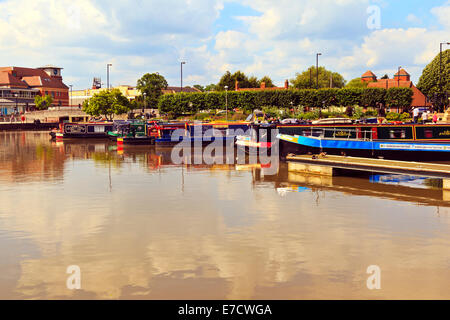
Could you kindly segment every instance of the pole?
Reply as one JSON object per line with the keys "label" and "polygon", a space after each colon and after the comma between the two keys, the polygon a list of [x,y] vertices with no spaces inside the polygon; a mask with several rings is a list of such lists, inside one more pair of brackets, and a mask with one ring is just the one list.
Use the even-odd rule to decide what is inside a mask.
{"label": "pole", "polygon": [[73,85],[69,85],[70,87],[70,107],[72,107],[72,103],[73,89],[72,91]]}
{"label": "pole", "polygon": [[227,86],[225,87],[226,93],[226,121],[228,121],[228,101],[227,96],[228,88]]}
{"label": "pole", "polygon": [[397,75],[398,79],[397,78],[398,82],[398,87],[400,87],[399,82],[400,84],[400,72],[401,66],[398,67],[398,71]]}
{"label": "pole", "polygon": [[113,65],[111,64],[107,64],[107,87],[108,91],[110,89],[109,76],[109,67]]}
{"label": "pole", "polygon": [[317,53],[316,56],[316,89],[319,89],[319,74],[318,63],[319,55],[321,55],[321,53]]}
{"label": "pole", "polygon": [[181,90],[179,91],[183,92],[183,64],[186,64],[186,62],[182,61],[181,64]]}

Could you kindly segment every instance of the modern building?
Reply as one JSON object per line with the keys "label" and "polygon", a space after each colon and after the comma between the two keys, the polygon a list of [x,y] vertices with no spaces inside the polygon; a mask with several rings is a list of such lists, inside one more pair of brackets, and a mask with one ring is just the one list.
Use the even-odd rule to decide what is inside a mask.
{"label": "modern building", "polygon": [[53,97],[53,106],[67,106],[69,103],[69,88],[63,82],[61,74],[62,68],[50,65],[39,68],[7,67],[0,67],[0,110],[2,115],[6,115],[14,113],[26,112],[35,108],[34,99],[37,95],[49,95]]}
{"label": "modern building", "polygon": [[[410,108],[419,107],[430,107],[432,106],[430,102],[426,96],[418,89],[414,85],[410,79],[410,75],[403,69],[401,69],[394,75],[394,79],[377,79],[377,76],[370,70],[364,73],[361,77],[361,81],[368,83],[367,88],[383,88],[387,89],[396,87],[400,87],[411,88],[413,91],[413,100]],[[395,108],[390,111],[397,112],[401,112],[400,108]]]}

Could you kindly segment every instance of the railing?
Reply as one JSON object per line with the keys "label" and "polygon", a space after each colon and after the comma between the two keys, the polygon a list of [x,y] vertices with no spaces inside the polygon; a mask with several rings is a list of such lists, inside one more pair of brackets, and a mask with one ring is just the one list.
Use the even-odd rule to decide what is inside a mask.
{"label": "railing", "polygon": [[356,140],[373,141],[374,132],[371,130],[354,129],[336,128],[323,128],[317,129],[313,128],[313,129],[303,131],[302,135],[308,137],[328,138],[347,140]]}

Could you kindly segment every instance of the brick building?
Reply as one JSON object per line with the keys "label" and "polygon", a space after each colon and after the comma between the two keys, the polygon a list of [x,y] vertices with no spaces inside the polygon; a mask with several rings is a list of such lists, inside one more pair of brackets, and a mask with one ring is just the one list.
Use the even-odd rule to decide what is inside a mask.
{"label": "brick building", "polygon": [[[431,103],[429,102],[427,98],[420,90],[415,87],[413,83],[410,79],[410,75],[403,69],[401,69],[394,75],[394,79],[378,79],[374,73],[370,71],[365,72],[361,77],[361,82],[368,82],[367,88],[383,88],[387,89],[396,87],[400,87],[411,88],[413,91],[413,98],[411,108],[418,107],[431,107]],[[390,111],[400,112],[403,110],[398,110],[397,107]]]}
{"label": "brick building", "polygon": [[35,108],[34,99],[37,95],[49,95],[53,97],[53,106],[69,106],[69,88],[63,82],[61,74],[62,68],[51,66],[45,66],[40,68],[6,67],[0,67],[0,110],[3,115],[7,115],[16,112],[24,112]]}
{"label": "brick building", "polygon": [[261,81],[260,88],[240,88],[239,83],[240,82],[236,80],[235,83],[235,91],[255,91],[274,90],[285,90],[289,89],[289,81],[287,80],[285,80],[284,87],[266,87],[266,83]]}

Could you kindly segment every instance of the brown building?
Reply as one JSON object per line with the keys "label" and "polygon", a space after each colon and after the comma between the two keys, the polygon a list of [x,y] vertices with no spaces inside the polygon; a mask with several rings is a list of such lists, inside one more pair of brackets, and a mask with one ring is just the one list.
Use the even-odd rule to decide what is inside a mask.
{"label": "brown building", "polygon": [[[417,107],[431,107],[431,103],[430,103],[425,95],[418,89],[414,85],[410,79],[410,75],[403,69],[401,69],[394,75],[394,79],[377,79],[376,75],[370,71],[365,72],[361,77],[361,82],[368,82],[368,88],[383,88],[387,89],[396,87],[400,87],[411,88],[413,91],[413,98],[411,106],[412,108]],[[399,112],[403,111],[396,108],[394,108],[398,110],[390,110],[392,111]]]}
{"label": "brown building", "polygon": [[0,67],[0,110],[3,115],[15,112],[24,112],[34,108],[34,99],[36,95],[49,95],[53,97],[53,106],[65,106],[69,105],[69,88],[63,82],[61,74],[62,68],[51,66],[45,66],[40,68],[4,67]]}

